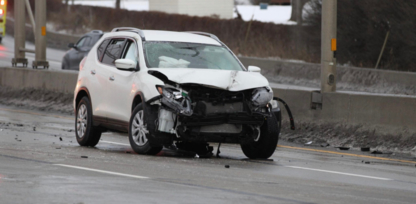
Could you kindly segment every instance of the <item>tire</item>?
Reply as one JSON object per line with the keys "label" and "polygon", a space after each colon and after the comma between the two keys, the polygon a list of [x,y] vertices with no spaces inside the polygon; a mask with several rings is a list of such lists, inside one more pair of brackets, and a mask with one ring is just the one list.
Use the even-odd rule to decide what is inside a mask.
{"label": "tire", "polygon": [[62,63],[61,68],[62,70],[66,70],[69,69],[69,66],[67,61],[65,59]]}
{"label": "tire", "polygon": [[97,145],[100,139],[101,135],[101,131],[97,129],[97,128],[93,126],[92,113],[92,109],[91,104],[88,98],[89,97],[83,97],[80,101],[77,106],[76,112],[75,123],[75,127],[76,137],[77,141],[80,146],[89,146],[93,147]]}
{"label": "tire", "polygon": [[273,155],[277,146],[279,136],[280,132],[281,121],[278,121],[276,116],[272,113],[272,117],[268,118],[268,119],[260,128],[260,137],[257,142],[253,139],[250,143],[241,144],[242,151],[248,158],[253,159],[266,159]]}
{"label": "tire", "polygon": [[156,155],[157,154],[161,151],[163,147],[162,145],[158,146],[151,146],[149,141],[148,139],[150,135],[149,131],[147,130],[147,126],[145,122],[144,115],[143,105],[139,104],[134,109],[130,119],[129,126],[129,138],[130,144],[134,152],[138,154]]}

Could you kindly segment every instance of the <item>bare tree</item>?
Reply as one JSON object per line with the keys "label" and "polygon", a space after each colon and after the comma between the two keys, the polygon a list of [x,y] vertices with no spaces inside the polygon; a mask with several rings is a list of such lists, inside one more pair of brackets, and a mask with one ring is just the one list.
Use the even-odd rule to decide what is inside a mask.
{"label": "bare tree", "polygon": [[115,7],[116,9],[120,9],[120,4],[121,0],[116,0]]}

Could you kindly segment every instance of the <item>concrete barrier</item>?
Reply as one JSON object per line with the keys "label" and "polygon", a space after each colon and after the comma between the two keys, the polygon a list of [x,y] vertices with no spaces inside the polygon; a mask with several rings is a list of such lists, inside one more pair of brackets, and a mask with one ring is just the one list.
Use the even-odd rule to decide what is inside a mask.
{"label": "concrete barrier", "polygon": [[[376,93],[398,94],[409,95],[416,95],[416,73],[412,72],[404,72],[384,70],[380,70],[365,68],[338,66],[337,69],[337,88],[340,90],[360,91]],[[245,66],[254,65],[262,68],[262,74],[266,76],[269,81],[284,84],[304,86],[319,88],[320,86],[320,64],[306,63],[287,60],[277,60],[257,58],[247,57],[240,57],[240,59]]]}
{"label": "concrete barrier", "polygon": [[0,68],[0,86],[9,87],[13,89],[24,89],[28,88],[39,89],[63,93],[73,93],[77,81],[78,73],[70,71],[51,71],[41,70],[26,68]]}
{"label": "concrete barrier", "polygon": [[[340,92],[323,94],[323,104],[322,109],[311,109],[311,103],[312,93],[317,89],[299,87],[287,85],[272,84],[271,85],[276,96],[280,97],[287,102],[292,110],[296,123],[309,122],[318,123],[335,123],[345,125],[358,125],[367,130],[377,130],[377,133],[397,135],[409,135],[416,134],[416,97],[407,97],[391,95],[366,94],[355,92]],[[0,68],[0,86],[9,87],[15,89],[33,88],[69,94],[73,94],[77,79],[77,72],[63,71],[36,70],[25,68]]]}

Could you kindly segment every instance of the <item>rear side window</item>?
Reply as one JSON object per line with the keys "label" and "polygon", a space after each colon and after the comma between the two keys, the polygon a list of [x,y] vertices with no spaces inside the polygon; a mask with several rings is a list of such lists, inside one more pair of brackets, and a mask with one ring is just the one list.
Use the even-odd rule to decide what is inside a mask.
{"label": "rear side window", "polygon": [[103,60],[102,58],[102,63],[104,63],[110,65],[115,65],[115,60],[120,59],[121,53],[122,53],[125,42],[125,39],[114,39],[112,40],[111,40],[104,53]]}
{"label": "rear side window", "polygon": [[97,56],[99,61],[101,61],[104,51],[105,50],[107,46],[110,41],[110,39],[106,39],[108,40],[104,40],[98,48],[97,51]]}

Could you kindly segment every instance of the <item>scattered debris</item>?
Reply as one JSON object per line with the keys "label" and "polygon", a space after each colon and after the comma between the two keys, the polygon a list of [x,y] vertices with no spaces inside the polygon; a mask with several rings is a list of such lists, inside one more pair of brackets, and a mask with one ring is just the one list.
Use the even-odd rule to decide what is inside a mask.
{"label": "scattered debris", "polygon": [[306,145],[310,145],[314,142],[310,141],[306,143],[304,144]]}
{"label": "scattered debris", "polygon": [[56,149],[61,149],[61,147],[56,147]]}
{"label": "scattered debris", "polygon": [[63,141],[62,137],[59,137],[60,141]]}
{"label": "scattered debris", "polygon": [[345,150],[343,151],[348,150],[351,148],[349,147],[335,147],[338,148],[340,150]]}
{"label": "scattered debris", "polygon": [[16,141],[21,142],[23,140],[15,138]]}
{"label": "scattered debris", "polygon": [[365,164],[370,164],[370,161],[365,161]]}
{"label": "scattered debris", "polygon": [[81,156],[81,158],[88,158],[88,156]]}
{"label": "scattered debris", "polygon": [[71,129],[69,129],[68,132],[73,132],[73,130]]}
{"label": "scattered debris", "polygon": [[376,150],[375,150],[370,153],[372,154],[383,154],[383,152]]}
{"label": "scattered debris", "polygon": [[33,127],[33,131],[36,131],[36,127]]}
{"label": "scattered debris", "polygon": [[370,151],[370,147],[361,147],[361,151],[366,152]]}
{"label": "scattered debris", "polygon": [[15,124],[16,126],[21,127],[24,125],[22,124]]}
{"label": "scattered debris", "polygon": [[327,143],[323,143],[319,146],[324,147],[326,147],[331,146]]}
{"label": "scattered debris", "polygon": [[130,151],[126,151],[124,152],[130,154],[132,152]]}
{"label": "scattered debris", "polygon": [[225,168],[230,168],[230,165],[225,165]]}

